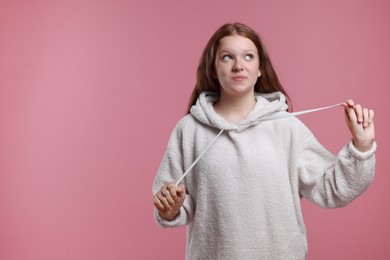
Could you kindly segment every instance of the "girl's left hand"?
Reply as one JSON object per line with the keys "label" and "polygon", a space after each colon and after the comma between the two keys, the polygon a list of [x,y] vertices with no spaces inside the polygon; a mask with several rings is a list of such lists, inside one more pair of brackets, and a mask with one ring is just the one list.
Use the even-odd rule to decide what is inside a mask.
{"label": "girl's left hand", "polygon": [[353,100],[347,100],[344,104],[345,116],[346,122],[352,135],[354,147],[358,150],[364,152],[370,150],[372,146],[375,139],[374,118],[374,112],[372,109],[362,108],[359,104],[355,104]]}

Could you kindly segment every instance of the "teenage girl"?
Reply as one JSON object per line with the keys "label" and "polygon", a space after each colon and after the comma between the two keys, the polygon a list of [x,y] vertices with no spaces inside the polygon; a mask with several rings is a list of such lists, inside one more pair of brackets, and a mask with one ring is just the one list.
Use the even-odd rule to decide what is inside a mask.
{"label": "teenage girl", "polygon": [[[349,100],[343,104],[347,126],[353,136],[336,157],[327,151],[300,120],[292,116],[283,118],[279,115],[288,116],[288,95],[280,83],[264,46],[257,33],[242,23],[224,24],[215,32],[204,49],[197,72],[197,82],[190,99],[188,113],[177,124],[171,136],[153,185],[153,202],[155,206],[155,219],[161,227],[176,227],[187,224],[186,259],[304,259],[307,253],[306,229],[303,220],[300,201],[303,197],[322,207],[332,208],[345,206],[366,190],[374,178],[376,144],[374,140],[374,112]],[[197,163],[179,185],[175,184],[197,158]]]}

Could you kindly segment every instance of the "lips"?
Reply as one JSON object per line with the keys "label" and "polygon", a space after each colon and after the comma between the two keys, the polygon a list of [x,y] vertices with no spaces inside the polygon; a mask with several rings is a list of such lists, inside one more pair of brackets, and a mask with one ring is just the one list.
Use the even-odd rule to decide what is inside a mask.
{"label": "lips", "polygon": [[243,76],[236,76],[231,78],[235,81],[242,81],[246,78]]}

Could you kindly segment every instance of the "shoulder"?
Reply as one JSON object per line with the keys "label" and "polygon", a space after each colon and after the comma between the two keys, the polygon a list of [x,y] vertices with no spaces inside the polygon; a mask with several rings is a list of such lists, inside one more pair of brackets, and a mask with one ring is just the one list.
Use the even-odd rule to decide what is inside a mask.
{"label": "shoulder", "polygon": [[273,123],[275,130],[281,134],[289,134],[290,138],[294,139],[298,141],[304,141],[312,137],[313,135],[311,131],[301,120],[294,116],[291,116],[293,117],[278,119],[273,121]]}
{"label": "shoulder", "polygon": [[188,115],[183,116],[177,123],[174,128],[171,135],[171,139],[181,139],[194,131],[194,129],[198,128],[200,124],[199,123],[191,114],[186,114]]}
{"label": "shoulder", "polygon": [[183,116],[177,123],[174,129],[174,131],[182,132],[187,130],[187,129],[195,127],[198,124],[196,120],[191,114],[186,114],[188,115]]}

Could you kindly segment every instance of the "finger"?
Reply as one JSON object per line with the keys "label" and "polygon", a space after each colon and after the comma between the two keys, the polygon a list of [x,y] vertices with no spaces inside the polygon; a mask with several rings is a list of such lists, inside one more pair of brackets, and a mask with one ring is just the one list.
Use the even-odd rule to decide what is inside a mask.
{"label": "finger", "polygon": [[374,110],[370,109],[369,112],[369,121],[371,124],[374,120]]}
{"label": "finger", "polygon": [[168,185],[167,187],[168,191],[169,189],[170,195],[173,199],[176,199],[177,195],[175,183],[172,183]]}
{"label": "finger", "polygon": [[364,127],[368,129],[369,128],[374,128],[374,110],[370,109],[369,111],[368,109],[368,123],[367,127]]}
{"label": "finger", "polygon": [[181,184],[176,188],[177,194],[180,198],[184,198],[186,196],[185,185],[183,184]]}
{"label": "finger", "polygon": [[156,196],[154,196],[153,201],[153,203],[158,210],[160,211],[164,211],[165,209],[164,205],[161,203],[160,199]]}
{"label": "finger", "polygon": [[364,128],[368,127],[370,122],[369,121],[369,113],[367,108],[363,108],[363,112],[362,110],[363,116],[363,126]]}
{"label": "finger", "polygon": [[164,185],[162,190],[161,191],[162,196],[164,197],[171,207],[172,206],[175,204],[175,203],[171,195],[167,185]]}
{"label": "finger", "polygon": [[356,112],[355,114],[355,109],[352,107],[349,106],[345,107],[345,116],[347,123],[355,122],[357,121]]}
{"label": "finger", "polygon": [[348,107],[354,107],[355,105],[354,101],[351,99],[347,100],[344,102],[344,106],[345,105]]}
{"label": "finger", "polygon": [[163,205],[164,205],[164,208],[169,210],[170,209],[172,208],[170,204],[165,196],[165,195],[162,190],[158,193],[158,197]]}
{"label": "finger", "polygon": [[355,111],[357,118],[358,123],[363,123],[363,113],[361,105],[357,104],[356,106],[355,104]]}

